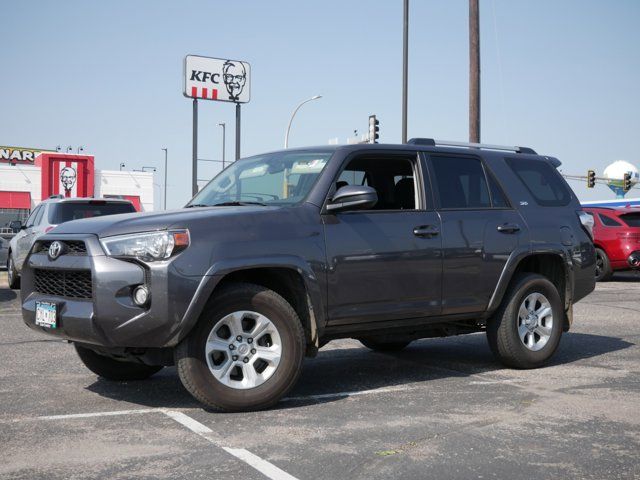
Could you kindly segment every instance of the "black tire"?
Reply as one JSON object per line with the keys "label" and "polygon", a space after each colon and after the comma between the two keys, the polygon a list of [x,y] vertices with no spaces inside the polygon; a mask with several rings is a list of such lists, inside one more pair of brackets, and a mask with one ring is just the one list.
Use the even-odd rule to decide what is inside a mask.
{"label": "black tire", "polygon": [[[251,284],[237,283],[225,287],[214,295],[205,308],[197,324],[185,339],[175,349],[175,361],[180,379],[187,390],[200,402],[215,409],[225,411],[249,411],[265,409],[274,405],[292,388],[301,373],[305,349],[305,336],[299,317],[289,303],[277,293],[262,286]],[[281,340],[282,352],[278,366],[271,376],[263,383],[252,388],[238,389],[226,385],[214,377],[209,369],[205,356],[205,344],[212,329],[219,321],[230,313],[243,310],[254,311],[267,317],[276,328]]]}
{"label": "black tire", "polygon": [[90,349],[74,344],[77,353],[84,365],[95,374],[107,380],[118,381],[144,380],[161,370],[164,366],[151,366],[139,363],[117,360],[97,353]]}
{"label": "black tire", "polygon": [[596,248],[596,270],[595,277],[597,282],[609,281],[613,275],[613,270],[609,259],[606,253],[603,249]]}
{"label": "black tire", "polygon": [[[562,334],[564,317],[563,305],[559,294],[554,284],[545,277],[537,274],[523,273],[514,277],[510,286],[504,297],[501,305],[487,325],[487,336],[490,347],[495,357],[506,366],[522,369],[537,368],[544,365],[551,357],[557,348]],[[539,351],[532,351],[525,346],[518,335],[518,311],[525,298],[532,293],[541,293],[547,298],[552,309],[553,323],[547,343]]]}
{"label": "black tire", "polygon": [[12,254],[10,251],[7,261],[8,284],[10,289],[20,289],[20,277],[18,273],[15,268],[15,265]]}
{"label": "black tire", "polygon": [[384,341],[379,339],[373,338],[362,338],[358,339],[364,346],[374,351],[379,352],[395,352],[400,351],[407,347],[411,342],[410,340],[400,341]]}

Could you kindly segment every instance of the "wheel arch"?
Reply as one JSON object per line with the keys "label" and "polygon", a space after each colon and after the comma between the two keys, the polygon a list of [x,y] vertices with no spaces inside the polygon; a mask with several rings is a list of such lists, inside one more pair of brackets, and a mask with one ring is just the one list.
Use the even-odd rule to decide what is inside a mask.
{"label": "wheel arch", "polygon": [[513,253],[507,261],[495,290],[491,298],[487,309],[489,314],[493,314],[501,304],[507,289],[516,275],[524,272],[541,274],[555,285],[562,300],[565,312],[565,330],[569,329],[572,319],[571,311],[573,300],[572,262],[568,252],[559,245],[557,246],[549,246],[543,249],[528,251],[518,251]]}
{"label": "wheel arch", "polygon": [[315,275],[307,263],[296,257],[289,257],[267,260],[261,259],[225,262],[214,265],[203,279],[194,296],[185,314],[180,336],[175,343],[186,337],[196,323],[209,299],[221,288],[232,283],[251,283],[263,286],[276,292],[289,302],[299,316],[304,330],[308,356],[315,356],[320,345],[319,341],[324,328],[324,309],[321,292]]}

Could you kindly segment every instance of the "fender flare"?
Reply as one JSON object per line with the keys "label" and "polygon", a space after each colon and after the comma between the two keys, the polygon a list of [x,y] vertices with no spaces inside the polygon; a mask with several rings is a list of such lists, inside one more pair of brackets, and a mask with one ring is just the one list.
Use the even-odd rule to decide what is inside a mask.
{"label": "fender flare", "polygon": [[325,311],[322,294],[319,283],[315,274],[308,263],[300,257],[287,255],[280,255],[267,257],[246,257],[215,262],[208,270],[202,278],[182,319],[180,327],[177,331],[176,336],[168,342],[169,346],[174,346],[187,336],[198,320],[207,302],[222,279],[231,273],[243,270],[262,268],[285,268],[296,272],[302,277],[307,295],[307,301],[309,309],[309,323],[307,343],[311,349],[309,353],[313,354],[319,347],[319,340],[324,330]]}
{"label": "fender flare", "polygon": [[535,255],[544,254],[549,254],[558,256],[562,261],[564,268],[565,280],[564,307],[565,311],[570,310],[573,302],[573,265],[570,253],[562,244],[541,244],[531,248],[527,246],[520,247],[514,250],[510,255],[502,271],[495,289],[489,301],[487,309],[487,316],[492,315],[500,305],[508,287],[519,265],[527,258]]}

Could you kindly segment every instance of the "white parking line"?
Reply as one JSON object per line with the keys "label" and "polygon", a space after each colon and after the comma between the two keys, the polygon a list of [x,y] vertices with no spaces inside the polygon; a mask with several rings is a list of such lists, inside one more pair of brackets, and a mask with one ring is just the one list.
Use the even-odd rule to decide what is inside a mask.
{"label": "white parking line", "polygon": [[312,395],[288,397],[282,399],[283,402],[290,401],[318,400],[336,398],[343,398],[364,395],[393,392],[406,391],[410,390],[414,388],[414,384],[392,387],[383,387],[374,389],[355,391],[338,392],[332,393]]}
{"label": "white parking line", "polygon": [[74,419],[98,417],[137,414],[143,414],[164,411],[160,409],[133,409],[129,410],[115,411],[84,413],[75,414],[55,415],[35,417],[33,420],[53,420]]}
{"label": "white parking line", "polygon": [[226,447],[219,445],[210,435],[214,433],[210,428],[181,412],[177,411],[165,410],[163,413],[205,439],[224,450],[228,453],[243,461],[255,469],[268,478],[275,480],[297,480],[296,478],[285,472],[269,462],[261,458],[245,449],[238,449]]}

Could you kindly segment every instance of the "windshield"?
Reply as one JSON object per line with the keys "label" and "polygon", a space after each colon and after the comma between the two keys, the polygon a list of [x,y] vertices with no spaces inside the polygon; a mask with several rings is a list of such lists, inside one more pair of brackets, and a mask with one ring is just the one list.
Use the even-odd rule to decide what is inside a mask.
{"label": "windshield", "polygon": [[209,206],[232,203],[253,203],[269,205],[292,205],[304,200],[327,163],[333,152],[295,151],[297,152],[280,152],[252,157],[236,161],[212,180],[186,206]]}
{"label": "windshield", "polygon": [[50,210],[49,215],[49,223],[55,225],[61,224],[68,221],[115,214],[132,213],[136,211],[132,204],[128,203],[109,203],[102,201],[94,201],[86,203],[62,202],[54,205]]}

